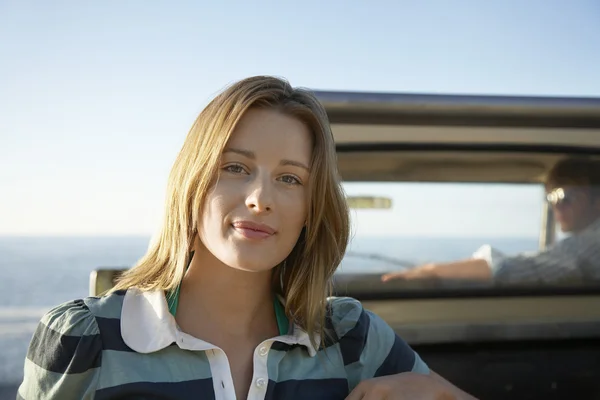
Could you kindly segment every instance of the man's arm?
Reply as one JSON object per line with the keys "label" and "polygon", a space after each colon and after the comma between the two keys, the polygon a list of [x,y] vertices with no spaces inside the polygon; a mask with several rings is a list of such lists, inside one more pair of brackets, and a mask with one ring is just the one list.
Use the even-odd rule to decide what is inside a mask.
{"label": "man's arm", "polygon": [[583,236],[567,238],[550,249],[531,255],[521,255],[496,259],[492,258],[488,261],[481,259],[469,259],[455,262],[424,265],[411,270],[382,275],[383,282],[395,279],[416,279],[433,277],[443,279],[452,279],[493,280],[498,283],[554,283],[570,279],[581,280],[585,275],[580,264],[582,260],[600,259],[600,244],[595,243],[592,237]]}
{"label": "man's arm", "polygon": [[555,283],[567,280],[581,281],[584,275],[581,268],[582,259],[587,259],[591,251],[600,256],[600,244],[596,244],[587,237],[570,237],[558,243],[549,249],[532,255],[519,255],[512,257],[507,257],[493,262],[490,266],[493,272],[494,280],[499,283]]}
{"label": "man's arm", "polygon": [[490,281],[493,277],[492,270],[486,261],[482,259],[467,259],[459,261],[447,263],[429,264],[421,266],[408,270],[384,274],[381,279],[385,282],[396,279],[419,279],[430,278],[475,280]]}

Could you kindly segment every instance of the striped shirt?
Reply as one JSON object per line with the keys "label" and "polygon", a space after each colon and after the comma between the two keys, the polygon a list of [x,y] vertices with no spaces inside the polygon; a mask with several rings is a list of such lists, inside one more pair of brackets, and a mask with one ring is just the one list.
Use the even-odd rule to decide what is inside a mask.
{"label": "striped shirt", "polygon": [[[163,292],[142,292],[134,288],[101,297],[91,297],[62,304],[49,311],[41,320],[31,342],[25,362],[23,382],[19,388],[17,399],[37,400],[54,399],[118,399],[125,398],[148,399],[236,399],[229,365],[225,353],[218,347],[182,332],[178,327]],[[326,324],[331,334],[317,350],[312,346],[307,333],[292,323],[287,334],[261,342],[254,351],[252,384],[247,399],[344,399],[357,384],[365,379],[411,371],[427,374],[429,369],[416,353],[380,318],[362,307],[361,303],[351,298],[340,297],[328,299]]]}
{"label": "striped shirt", "polygon": [[568,283],[584,284],[600,281],[600,219],[598,219],[581,232],[568,237],[546,250],[537,253],[512,256],[506,256],[489,246],[483,246],[474,254],[474,258],[485,259],[492,270],[495,282],[502,284],[527,283],[525,284],[537,283],[541,284]]}

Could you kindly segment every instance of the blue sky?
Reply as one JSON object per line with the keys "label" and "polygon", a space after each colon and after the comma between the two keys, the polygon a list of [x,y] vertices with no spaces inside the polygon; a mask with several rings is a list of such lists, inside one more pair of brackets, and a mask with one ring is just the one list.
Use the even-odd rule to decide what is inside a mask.
{"label": "blue sky", "polygon": [[[149,234],[155,229],[161,214],[164,187],[171,164],[195,116],[215,93],[232,81],[254,74],[270,74],[287,77],[293,85],[319,89],[443,93],[514,94],[584,96],[600,96],[600,4],[597,0],[461,1],[385,1],[215,2],[104,1],[100,2],[0,0],[0,234]],[[533,217],[516,224],[503,218],[488,222],[500,236],[526,231],[539,218],[535,209]],[[533,207],[532,193],[516,193],[506,210],[520,208],[525,201]],[[399,233],[420,222],[411,215],[425,215],[424,207],[403,219]],[[466,224],[452,229],[457,234],[483,234],[483,230]],[[386,227],[384,219],[369,226],[374,233]],[[470,216],[486,211],[475,205]]]}

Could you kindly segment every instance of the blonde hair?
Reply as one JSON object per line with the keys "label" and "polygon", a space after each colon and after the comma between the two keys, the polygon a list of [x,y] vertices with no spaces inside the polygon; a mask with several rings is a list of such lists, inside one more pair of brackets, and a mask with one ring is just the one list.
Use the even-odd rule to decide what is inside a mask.
{"label": "blonde hair", "polygon": [[325,109],[310,91],[292,87],[287,81],[272,77],[258,76],[242,80],[230,86],[210,102],[197,118],[188,134],[171,170],[168,182],[165,214],[161,229],[146,253],[134,267],[120,276],[112,291],[136,287],[142,290],[173,290],[183,279],[206,195],[217,175],[221,155],[236,126],[246,111],[252,108],[272,109],[299,119],[309,128],[313,136],[313,150],[309,183],[309,198],[307,223],[292,251],[283,263],[275,267],[273,277],[273,290],[284,297],[287,316],[313,337],[317,334],[323,339],[325,332],[326,297],[331,294],[331,279],[345,252],[349,237],[349,212],[338,174],[335,144]]}

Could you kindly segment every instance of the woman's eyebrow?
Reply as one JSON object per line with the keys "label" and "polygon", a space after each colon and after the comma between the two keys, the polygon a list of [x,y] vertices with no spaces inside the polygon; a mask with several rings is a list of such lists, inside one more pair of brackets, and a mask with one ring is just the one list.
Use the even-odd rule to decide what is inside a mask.
{"label": "woman's eyebrow", "polygon": [[232,148],[226,148],[223,152],[223,154],[230,152],[239,154],[253,160],[257,158],[254,152],[247,150]]}
{"label": "woman's eyebrow", "polygon": [[[256,159],[256,154],[249,150],[234,148],[228,147],[223,151],[223,155],[224,154],[229,152],[239,154],[247,158],[254,160]],[[298,167],[304,169],[310,173],[310,168],[305,164],[301,162],[293,160],[285,159],[280,160],[280,165],[284,166],[288,165]]]}
{"label": "woman's eyebrow", "polygon": [[284,166],[286,165],[295,166],[304,169],[308,172],[310,172],[310,168],[306,165],[305,164],[298,161],[284,159],[280,161],[280,165]]}

